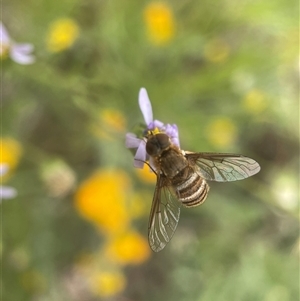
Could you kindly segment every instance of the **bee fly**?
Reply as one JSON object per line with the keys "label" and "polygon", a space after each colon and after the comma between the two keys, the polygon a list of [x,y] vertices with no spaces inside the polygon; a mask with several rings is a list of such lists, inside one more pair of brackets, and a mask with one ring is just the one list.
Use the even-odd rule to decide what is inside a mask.
{"label": "bee fly", "polygon": [[234,181],[245,179],[259,172],[260,168],[259,164],[254,160],[250,158],[235,154],[217,153],[198,153],[181,150],[177,145],[173,144],[167,134],[155,130],[147,132],[146,139],[146,151],[150,157],[150,164],[152,165],[157,176],[157,181],[152,204],[149,221],[148,236],[149,244],[152,250],[156,252],[161,251],[171,239],[176,229],[180,215],[180,203],[186,207],[192,207],[197,206],[203,203],[208,195],[209,187],[206,180],[221,182]]}

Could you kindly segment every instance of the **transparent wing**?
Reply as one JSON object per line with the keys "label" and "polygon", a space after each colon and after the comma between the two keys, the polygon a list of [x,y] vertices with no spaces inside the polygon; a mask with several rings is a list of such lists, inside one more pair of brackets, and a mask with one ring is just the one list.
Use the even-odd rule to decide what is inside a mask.
{"label": "transparent wing", "polygon": [[171,239],[177,227],[180,215],[180,204],[176,196],[172,191],[172,189],[168,182],[167,178],[163,175],[158,175],[157,182],[152,203],[149,221],[148,236],[149,245],[153,251],[158,252],[162,250],[167,244]]}
{"label": "transparent wing", "polygon": [[235,181],[244,179],[256,174],[260,171],[260,165],[254,160],[250,158],[235,154],[213,153],[199,153],[185,152],[187,158],[190,162],[195,164],[199,167],[201,175],[208,180],[216,181],[220,182]]}

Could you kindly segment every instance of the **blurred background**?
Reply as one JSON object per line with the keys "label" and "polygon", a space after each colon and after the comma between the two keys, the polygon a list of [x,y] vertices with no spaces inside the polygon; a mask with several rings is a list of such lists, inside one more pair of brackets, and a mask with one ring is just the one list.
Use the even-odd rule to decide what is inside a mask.
{"label": "blurred background", "polygon": [[[298,5],[296,1],[274,0],[239,1],[235,0],[204,1],[116,1],[92,0],[44,1],[36,0],[22,1],[12,0],[2,4],[2,22],[8,34],[2,34],[2,92],[1,163],[10,169],[2,177],[3,192],[9,186],[11,193],[1,199],[1,216],[2,298],[7,301],[98,300],[137,301],[167,300],[202,301],[277,301],[299,300],[299,105],[298,100],[299,52]],[[156,179],[147,169],[137,170],[133,168],[133,155],[124,145],[126,132],[134,132],[144,120],[138,105],[138,91],[145,86],[151,100],[155,119],[178,125],[182,149],[201,152],[232,152],[251,157],[261,164],[260,173],[244,181],[228,183],[210,183],[211,189],[207,201],[200,207],[182,210],[179,225],[171,242],[159,253],[152,253],[147,242],[148,218]],[[18,43],[30,43],[35,48],[25,47],[17,50]],[[23,51],[23,56],[15,56],[18,51]]]}

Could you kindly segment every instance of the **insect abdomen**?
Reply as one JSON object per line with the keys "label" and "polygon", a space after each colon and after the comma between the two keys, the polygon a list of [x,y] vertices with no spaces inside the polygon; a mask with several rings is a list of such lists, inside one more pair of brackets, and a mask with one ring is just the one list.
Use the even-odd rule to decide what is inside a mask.
{"label": "insect abdomen", "polygon": [[177,184],[176,190],[178,194],[178,198],[180,202],[181,201],[184,206],[188,207],[192,207],[197,206],[203,203],[205,200],[207,196],[209,189],[209,187],[205,180],[196,172],[194,172],[189,175],[189,177],[182,182],[178,185]]}

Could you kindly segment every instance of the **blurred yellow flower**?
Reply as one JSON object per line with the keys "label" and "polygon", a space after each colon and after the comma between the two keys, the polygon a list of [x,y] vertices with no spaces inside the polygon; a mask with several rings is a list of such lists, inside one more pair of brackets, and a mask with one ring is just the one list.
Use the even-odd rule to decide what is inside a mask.
{"label": "blurred yellow flower", "polygon": [[153,2],[146,6],[144,13],[144,18],[146,26],[149,39],[153,44],[157,45],[161,45],[165,44],[171,40],[174,36],[175,32],[175,22],[174,18],[173,13],[170,6],[165,3],[159,2]]}
{"label": "blurred yellow flower", "polygon": [[124,131],[126,124],[125,118],[123,114],[119,111],[112,109],[106,109],[101,112],[101,116],[104,123],[104,124],[113,129],[117,131]]}
{"label": "blurred yellow flower", "polygon": [[47,47],[49,51],[54,52],[59,52],[71,47],[75,41],[78,37],[79,33],[79,28],[77,24],[74,20],[67,18],[63,18],[65,19],[59,19],[54,22],[50,25],[49,31],[46,39],[47,43]]}
{"label": "blurred yellow flower", "polygon": [[143,166],[145,167],[141,169],[139,168],[135,168],[135,172],[136,172],[138,176],[143,182],[153,184],[151,183],[156,183],[156,180],[157,178],[155,173],[151,171],[149,167],[147,167]]}
{"label": "blurred yellow flower", "polygon": [[22,148],[21,144],[14,139],[12,138],[1,138],[1,154],[0,163],[4,163],[8,164],[10,170],[14,169],[18,163],[21,155],[22,153]]}
{"label": "blurred yellow flower", "polygon": [[228,57],[230,52],[230,48],[227,42],[221,39],[217,38],[212,40],[207,43],[204,49],[204,56],[207,60],[212,62],[215,63],[220,63],[225,61]]}
{"label": "blurred yellow flower", "polygon": [[253,89],[246,94],[243,101],[244,108],[248,111],[253,114],[258,114],[265,110],[266,109],[268,105],[267,102],[267,98],[265,94],[261,91],[257,89]]}
{"label": "blurred yellow flower", "polygon": [[237,129],[235,125],[230,119],[222,117],[221,117],[214,120],[208,125],[207,130],[207,134],[209,139],[214,145],[222,147],[227,147],[231,145],[235,141],[237,133]]}
{"label": "blurred yellow flower", "polygon": [[96,273],[90,278],[90,284],[89,286],[92,293],[97,296],[104,297],[110,297],[118,294],[124,290],[126,286],[126,279],[124,275],[121,271],[100,271]]}
{"label": "blurred yellow flower", "polygon": [[121,264],[140,264],[148,259],[150,255],[150,250],[147,242],[145,238],[136,232],[131,230],[115,238],[108,242],[106,249],[106,253],[109,258],[114,261]]}
{"label": "blurred yellow flower", "polygon": [[85,218],[93,222],[103,231],[107,234],[113,234],[124,230],[128,225],[130,219],[126,202],[126,197],[131,186],[130,180],[126,173],[120,170],[101,170],[95,173],[80,185],[75,195],[75,205],[80,214]]}
{"label": "blurred yellow flower", "polygon": [[116,132],[117,132],[121,133],[125,131],[126,125],[126,120],[124,116],[120,111],[113,109],[105,109],[100,112],[99,121],[96,123],[92,124],[91,129],[94,135],[100,138],[111,139],[112,139],[111,133]]}

